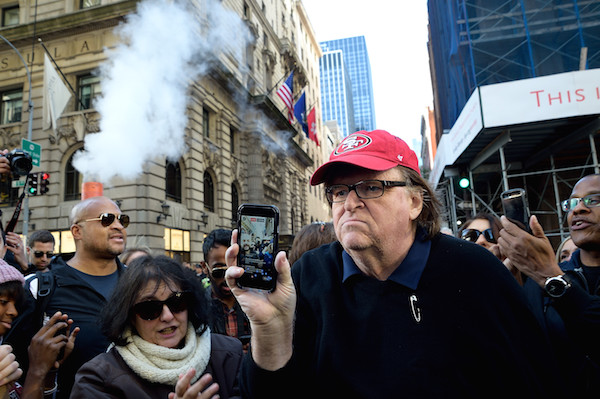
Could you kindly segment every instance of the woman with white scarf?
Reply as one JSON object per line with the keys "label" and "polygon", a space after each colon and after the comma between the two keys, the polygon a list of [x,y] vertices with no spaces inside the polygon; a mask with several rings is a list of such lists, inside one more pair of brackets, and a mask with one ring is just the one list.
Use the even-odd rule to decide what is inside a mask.
{"label": "woman with white scarf", "polygon": [[102,311],[100,321],[104,333],[113,343],[107,353],[99,355],[82,366],[76,376],[71,398],[159,398],[163,399],[216,398],[224,399],[239,397],[238,374],[243,354],[241,342],[234,338],[212,333],[208,327],[208,299],[200,281],[193,272],[166,256],[151,257],[145,256],[132,262],[121,277],[107,305]]}

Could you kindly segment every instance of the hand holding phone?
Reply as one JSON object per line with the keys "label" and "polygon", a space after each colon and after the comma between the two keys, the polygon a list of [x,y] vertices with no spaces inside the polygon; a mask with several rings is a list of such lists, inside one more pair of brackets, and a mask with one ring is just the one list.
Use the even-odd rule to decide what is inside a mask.
{"label": "hand holding phone", "polygon": [[507,190],[501,193],[501,200],[504,214],[510,221],[514,223],[520,228],[530,233],[529,220],[530,215],[525,190],[521,188],[517,188],[515,189]]}
{"label": "hand holding phone", "polygon": [[244,268],[244,274],[236,281],[240,287],[247,287],[270,291],[275,289],[277,274],[274,263],[278,248],[278,237],[279,211],[277,207],[271,205],[243,204],[238,208],[238,243],[239,247],[238,260],[238,266]]}

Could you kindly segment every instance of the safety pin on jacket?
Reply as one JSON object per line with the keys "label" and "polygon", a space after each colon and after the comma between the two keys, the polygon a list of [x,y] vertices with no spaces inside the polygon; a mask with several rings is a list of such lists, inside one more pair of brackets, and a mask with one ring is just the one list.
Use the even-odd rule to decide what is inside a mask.
{"label": "safety pin on jacket", "polygon": [[413,317],[418,324],[421,320],[421,310],[417,305],[418,297],[414,294],[412,294],[409,299],[411,308],[411,310]]}

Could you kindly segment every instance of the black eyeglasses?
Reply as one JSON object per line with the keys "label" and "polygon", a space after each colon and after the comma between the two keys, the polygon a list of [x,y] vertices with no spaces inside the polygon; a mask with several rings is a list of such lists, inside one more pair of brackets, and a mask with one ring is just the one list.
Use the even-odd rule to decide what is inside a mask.
{"label": "black eyeglasses", "polygon": [[354,190],[358,197],[362,199],[372,199],[380,197],[384,194],[385,187],[396,187],[407,186],[406,182],[397,181],[375,180],[365,180],[352,185],[339,184],[330,186],[325,189],[327,200],[332,203],[337,203],[344,202],[349,195],[350,191]]}
{"label": "black eyeglasses", "polygon": [[600,206],[600,194],[592,194],[581,198],[571,198],[567,200],[561,202],[561,204],[563,211],[568,212],[572,211],[581,201],[588,208],[596,207]]}
{"label": "black eyeglasses", "polygon": [[187,292],[176,292],[164,301],[154,300],[149,300],[138,303],[133,306],[133,312],[139,316],[142,320],[154,320],[161,315],[165,304],[172,313],[179,313],[188,309],[188,304],[187,300],[189,296]]}
{"label": "black eyeglasses", "polygon": [[224,278],[227,267],[216,267],[212,270],[211,274],[213,278],[217,279]]}
{"label": "black eyeglasses", "polygon": [[40,251],[34,251],[33,254],[36,258],[40,258],[44,256],[44,254],[49,258],[50,258],[54,256],[54,253],[51,251],[46,252]]}
{"label": "black eyeglasses", "polygon": [[462,239],[467,241],[476,242],[481,234],[483,234],[485,239],[491,243],[497,243],[493,235],[493,232],[491,228],[487,229],[482,232],[478,230],[474,229],[470,229],[466,228],[468,229],[463,230],[461,234]]}
{"label": "black eyeglasses", "polygon": [[124,214],[116,215],[112,213],[102,213],[96,218],[92,218],[79,221],[78,223],[90,221],[100,221],[103,227],[108,227],[117,219],[125,229],[129,224],[130,220],[129,216]]}

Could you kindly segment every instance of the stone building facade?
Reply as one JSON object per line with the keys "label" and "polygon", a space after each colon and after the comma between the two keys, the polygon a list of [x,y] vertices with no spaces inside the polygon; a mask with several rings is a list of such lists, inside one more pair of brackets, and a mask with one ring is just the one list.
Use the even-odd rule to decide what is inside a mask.
{"label": "stone building facade", "polygon": [[[317,134],[323,144],[327,130],[321,121],[319,93],[318,62],[321,53],[301,0],[198,0],[188,2],[202,15],[202,7],[223,7],[235,13],[247,28],[252,39],[245,47],[242,63],[221,54],[206,73],[190,82],[185,135],[186,151],[176,163],[161,159],[147,160],[143,173],[134,179],[116,178],[104,186],[104,194],[118,202],[123,212],[130,215],[132,222],[128,229],[129,247],[142,244],[195,264],[202,259],[202,243],[206,233],[215,228],[231,228],[235,223],[237,206],[245,202],[274,204],[280,208],[280,235],[288,239],[306,223],[331,220],[330,211],[322,189],[309,188],[309,176],[328,156],[328,145],[318,146],[306,137],[298,122],[289,123],[285,106],[275,91],[293,69],[295,99],[304,90],[308,107],[316,107]],[[2,19],[0,34],[19,51],[0,40],[0,89],[3,117],[0,127],[0,148],[19,148],[31,129],[32,140],[42,146],[40,166],[32,170],[50,173],[49,193],[28,198],[29,213],[18,223],[16,231],[21,233],[42,229],[51,230],[59,240],[57,250],[66,253],[73,251],[68,218],[69,212],[80,198],[82,181],[87,178],[71,165],[74,154],[83,148],[85,136],[99,134],[102,115],[94,108],[94,97],[102,91],[102,82],[94,72],[107,60],[107,52],[120,42],[114,30],[137,10],[141,2],[132,0],[39,0],[35,3],[25,0],[0,0]],[[47,50],[77,97],[70,100],[58,121],[56,130],[43,128],[44,54]],[[1,206],[4,222],[11,216],[20,188],[9,189],[11,182],[4,178]],[[29,127],[29,92],[33,103],[33,125]],[[28,66],[31,82],[30,88],[24,61]]]}

